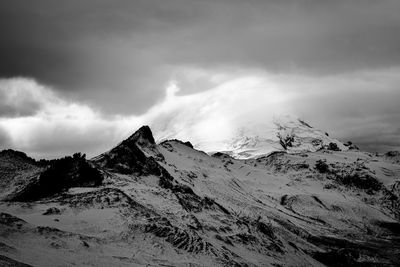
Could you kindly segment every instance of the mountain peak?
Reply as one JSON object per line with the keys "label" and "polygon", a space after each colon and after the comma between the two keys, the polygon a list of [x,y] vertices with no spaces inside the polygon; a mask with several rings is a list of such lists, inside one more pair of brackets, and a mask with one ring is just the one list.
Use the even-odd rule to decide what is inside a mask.
{"label": "mountain peak", "polygon": [[339,141],[328,136],[325,132],[313,127],[303,120],[286,115],[276,116],[268,123],[260,125],[252,125],[248,127],[243,127],[238,130],[236,135],[232,139],[225,142],[221,149],[214,151],[220,151],[240,159],[245,159],[254,158],[270,154],[275,151],[285,151],[290,153],[314,152],[320,149],[337,150],[344,151],[350,149]]}
{"label": "mountain peak", "polygon": [[150,173],[157,170],[152,169],[152,163],[149,163],[149,157],[160,160],[165,159],[158,150],[150,127],[145,125],[140,128],[133,134],[111,150],[100,155],[92,159],[95,162],[101,166],[118,172],[127,174],[136,173],[142,174],[146,173]]}
{"label": "mountain peak", "polygon": [[155,141],[151,130],[149,126],[145,125],[141,127],[126,140],[137,142],[140,144],[147,143],[154,145],[155,145]]}

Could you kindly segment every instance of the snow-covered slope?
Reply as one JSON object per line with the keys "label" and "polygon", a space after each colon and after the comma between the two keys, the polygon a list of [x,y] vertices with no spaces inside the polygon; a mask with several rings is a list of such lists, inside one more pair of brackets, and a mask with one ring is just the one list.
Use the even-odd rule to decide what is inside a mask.
{"label": "snow-covered slope", "polygon": [[[400,259],[400,189],[400,165],[375,155],[357,150],[347,150],[340,143],[300,122],[294,122],[288,134],[295,136],[289,151],[280,151],[255,158],[237,159],[220,152],[211,156],[195,149],[190,143],[172,140],[156,144],[149,128],[143,127],[116,147],[88,162],[78,156],[79,164],[72,164],[73,168],[58,168],[54,179],[63,181],[62,190],[52,190],[55,184],[41,177],[51,166],[37,172],[40,186],[52,195],[38,195],[29,202],[19,202],[7,196],[7,190],[1,190],[7,201],[0,202],[0,265],[24,263],[35,266],[281,266],[396,266]],[[93,168],[102,176],[101,183],[77,183],[77,179],[89,180],[85,173]],[[317,138],[323,139],[321,147],[308,144]],[[287,127],[278,127],[282,136],[289,131]],[[29,180],[22,187],[29,187]]]}
{"label": "snow-covered slope", "polygon": [[349,148],[339,141],[331,137],[326,133],[320,130],[314,128],[304,121],[288,116],[276,116],[270,124],[247,127],[243,127],[238,130],[234,137],[222,144],[217,151],[222,151],[236,158],[243,159],[256,158],[277,151],[285,151],[289,153],[314,152],[323,148],[327,148],[332,150],[345,151]]}

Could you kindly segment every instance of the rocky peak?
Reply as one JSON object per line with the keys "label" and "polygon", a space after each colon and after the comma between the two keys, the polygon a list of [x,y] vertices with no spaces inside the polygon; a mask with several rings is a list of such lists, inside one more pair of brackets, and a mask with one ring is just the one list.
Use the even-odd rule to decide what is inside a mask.
{"label": "rocky peak", "polygon": [[127,141],[134,142],[140,144],[148,144],[155,145],[155,141],[151,130],[149,126],[145,125],[140,128],[133,134],[127,139]]}
{"label": "rocky peak", "polygon": [[147,126],[142,126],[133,134],[131,136],[109,151],[94,158],[93,161],[103,167],[109,168],[121,173],[125,173],[148,174],[154,172],[154,160],[159,160],[163,162],[164,158],[157,148],[151,129]]}
{"label": "rocky peak", "polygon": [[149,126],[145,125],[140,128],[133,134],[128,138],[122,142],[119,146],[125,147],[125,148],[130,150],[138,148],[147,156],[145,157],[153,157],[153,158],[162,160],[164,158],[163,157],[158,150],[151,130]]}

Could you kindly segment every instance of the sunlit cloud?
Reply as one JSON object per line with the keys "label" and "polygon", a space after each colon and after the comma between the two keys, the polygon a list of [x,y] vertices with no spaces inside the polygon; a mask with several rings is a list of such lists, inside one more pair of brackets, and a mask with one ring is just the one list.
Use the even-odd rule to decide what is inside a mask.
{"label": "sunlit cloud", "polygon": [[[9,113],[1,114],[0,119],[0,127],[6,134],[9,139],[8,143],[11,147],[25,151],[36,157],[54,157],[82,150],[90,154],[97,153],[105,149],[120,136],[120,131],[125,127],[119,126],[129,122],[117,117],[109,119],[105,119],[102,115],[92,107],[83,104],[70,101],[61,98],[54,93],[51,88],[41,85],[33,80],[24,78],[15,78],[13,79],[4,79],[0,81],[0,92],[8,96],[0,101],[0,106],[2,109],[11,105],[9,103],[15,101],[13,107],[15,110],[11,117]],[[19,112],[26,110],[25,105],[27,103],[36,108],[30,108],[29,112]],[[139,125],[133,125],[134,128]]]}
{"label": "sunlit cloud", "polygon": [[[328,131],[335,137],[345,141],[349,139],[370,150],[387,150],[399,147],[400,131],[398,124],[400,117],[397,101],[400,97],[400,91],[397,86],[400,82],[400,70],[391,69],[332,76],[318,77],[295,75],[278,75],[255,70],[249,71],[209,70],[188,68],[188,73],[173,76],[165,88],[165,98],[141,115],[121,115],[107,116],[91,105],[58,96],[52,88],[26,78],[0,79],[0,148],[12,148],[24,151],[35,157],[57,157],[79,151],[94,156],[111,148],[144,124],[150,125],[158,141],[174,138],[192,142],[197,148],[208,151],[216,150],[221,143],[232,138],[240,131],[255,131],[261,135],[268,131],[276,115],[287,114],[302,118],[318,128]],[[209,78],[208,84],[213,86],[206,91],[184,90],[183,85],[191,85],[187,81],[188,77],[200,77],[202,85]],[[193,78],[191,84],[196,83],[197,78]]]}

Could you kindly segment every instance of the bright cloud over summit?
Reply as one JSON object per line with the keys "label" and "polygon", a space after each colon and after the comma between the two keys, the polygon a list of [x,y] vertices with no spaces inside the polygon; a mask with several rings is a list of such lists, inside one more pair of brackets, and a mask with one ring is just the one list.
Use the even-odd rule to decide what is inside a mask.
{"label": "bright cloud over summit", "polygon": [[[191,69],[187,75],[209,78],[212,87],[205,91],[181,94],[179,86],[187,82],[176,79],[183,75],[173,77],[165,87],[165,98],[141,115],[108,115],[85,103],[62,97],[50,87],[44,86],[33,80],[24,78],[2,79],[0,83],[0,94],[7,97],[1,97],[0,108],[4,112],[0,119],[0,139],[2,147],[10,147],[22,150],[36,157],[51,157],[81,151],[93,156],[110,148],[144,124],[151,126],[157,139],[176,138],[198,144],[200,149],[208,149],[204,144],[230,139],[242,128],[261,127],[270,125],[274,115],[285,114],[304,118],[313,125],[329,132],[339,139],[352,140],[370,149],[384,150],[389,146],[400,146],[396,142],[399,131],[396,122],[399,118],[396,112],[398,92],[396,88],[399,81],[398,70],[393,69],[383,73],[377,72],[363,72],[347,75],[318,78],[294,75],[281,75],[271,74],[261,71],[233,72],[235,73],[213,71],[208,74],[203,70]],[[378,129],[373,129],[378,121],[385,130],[379,134],[379,139],[374,147],[368,147],[370,135],[377,134]],[[380,91],[366,88],[366,84],[372,85]],[[326,121],[328,117],[335,117],[341,119]],[[365,116],[368,110],[375,113]],[[336,109],[337,104],[341,106],[340,110]],[[313,105],[312,111],[308,108]]]}

